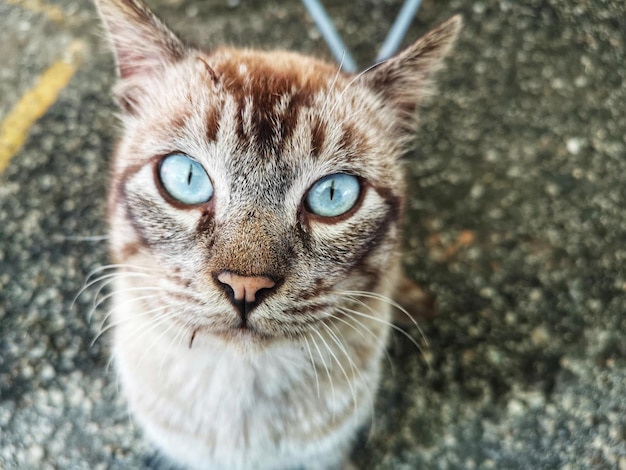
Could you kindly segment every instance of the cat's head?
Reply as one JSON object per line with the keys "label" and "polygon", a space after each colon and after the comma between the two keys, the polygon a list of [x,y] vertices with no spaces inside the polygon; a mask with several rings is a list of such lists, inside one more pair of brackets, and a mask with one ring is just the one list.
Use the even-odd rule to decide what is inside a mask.
{"label": "cat's head", "polygon": [[112,257],[117,263],[133,266],[148,276],[135,278],[133,288],[146,287],[146,297],[171,313],[172,320],[190,330],[228,335],[245,327],[259,337],[292,337],[332,314],[346,291],[373,291],[388,295],[394,283],[405,185],[400,159],[411,139],[415,108],[429,90],[430,80],[457,35],[461,19],[453,18],[395,57],[357,76],[339,72],[337,66],[289,52],[265,52],[227,48],[204,51],[185,45],[138,0],[96,0],[97,5],[112,40],[120,79],[115,92],[122,111],[123,135],[113,163],[109,202]]}

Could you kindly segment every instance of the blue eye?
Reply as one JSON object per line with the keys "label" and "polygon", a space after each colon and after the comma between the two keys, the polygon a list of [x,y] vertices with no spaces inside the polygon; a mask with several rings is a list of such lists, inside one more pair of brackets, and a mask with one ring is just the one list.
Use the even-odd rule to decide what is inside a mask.
{"label": "blue eye", "polygon": [[340,173],[324,176],[310,189],[306,198],[307,205],[311,212],[322,217],[333,217],[341,215],[349,211],[357,202],[360,192],[360,187],[359,180],[355,177],[351,175]]}
{"label": "blue eye", "polygon": [[190,205],[205,203],[210,200],[213,194],[213,187],[209,177],[204,169],[198,162],[187,156],[182,154],[173,154],[164,158],[159,165],[159,176],[162,184],[169,195],[178,201]]}

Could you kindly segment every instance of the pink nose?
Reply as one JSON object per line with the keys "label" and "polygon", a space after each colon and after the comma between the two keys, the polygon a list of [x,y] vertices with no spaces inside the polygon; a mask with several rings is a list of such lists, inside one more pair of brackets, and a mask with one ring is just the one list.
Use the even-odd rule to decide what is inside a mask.
{"label": "pink nose", "polygon": [[228,271],[224,271],[217,275],[217,280],[225,286],[229,286],[232,290],[232,294],[231,301],[240,312],[244,318],[252,309],[258,301],[257,294],[261,289],[270,289],[276,285],[276,282],[269,278],[264,276],[242,276]]}

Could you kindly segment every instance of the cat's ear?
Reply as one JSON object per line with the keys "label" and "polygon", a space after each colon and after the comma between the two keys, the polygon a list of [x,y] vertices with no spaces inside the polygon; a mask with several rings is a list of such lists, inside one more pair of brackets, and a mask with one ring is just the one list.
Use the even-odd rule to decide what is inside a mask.
{"label": "cat's ear", "polygon": [[443,67],[443,60],[454,44],[462,25],[462,19],[460,15],[456,15],[425,35],[399,54],[375,66],[363,74],[364,83],[382,96],[387,104],[395,109],[404,125],[410,129],[413,125],[416,108],[420,101],[431,94],[433,90],[433,74]]}
{"label": "cat's ear", "polygon": [[[169,65],[183,58],[186,50],[182,41],[140,0],[95,0],[95,4],[104,24],[115,55],[118,75],[123,81],[157,73]],[[132,104],[132,96],[118,96],[121,107],[126,108]]]}

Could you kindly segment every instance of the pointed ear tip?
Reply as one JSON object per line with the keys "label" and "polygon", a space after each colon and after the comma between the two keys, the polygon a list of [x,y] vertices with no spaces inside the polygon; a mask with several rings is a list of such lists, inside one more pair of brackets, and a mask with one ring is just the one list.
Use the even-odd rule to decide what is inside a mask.
{"label": "pointed ear tip", "polygon": [[447,20],[441,25],[441,29],[449,32],[449,34],[455,38],[457,37],[461,30],[464,22],[462,14],[456,14]]}
{"label": "pointed ear tip", "polygon": [[442,55],[447,55],[447,53],[455,44],[458,38],[463,25],[463,18],[460,14],[456,14],[442,23],[428,34],[425,36],[431,38],[439,43],[439,49]]}
{"label": "pointed ear tip", "polygon": [[456,27],[458,28],[462,27],[464,21],[463,19],[463,15],[461,14],[456,14],[446,21],[452,24]]}
{"label": "pointed ear tip", "polygon": [[95,9],[102,21],[106,21],[116,16],[119,16],[119,8],[113,3],[108,1],[98,0],[93,0],[93,4],[95,5]]}

